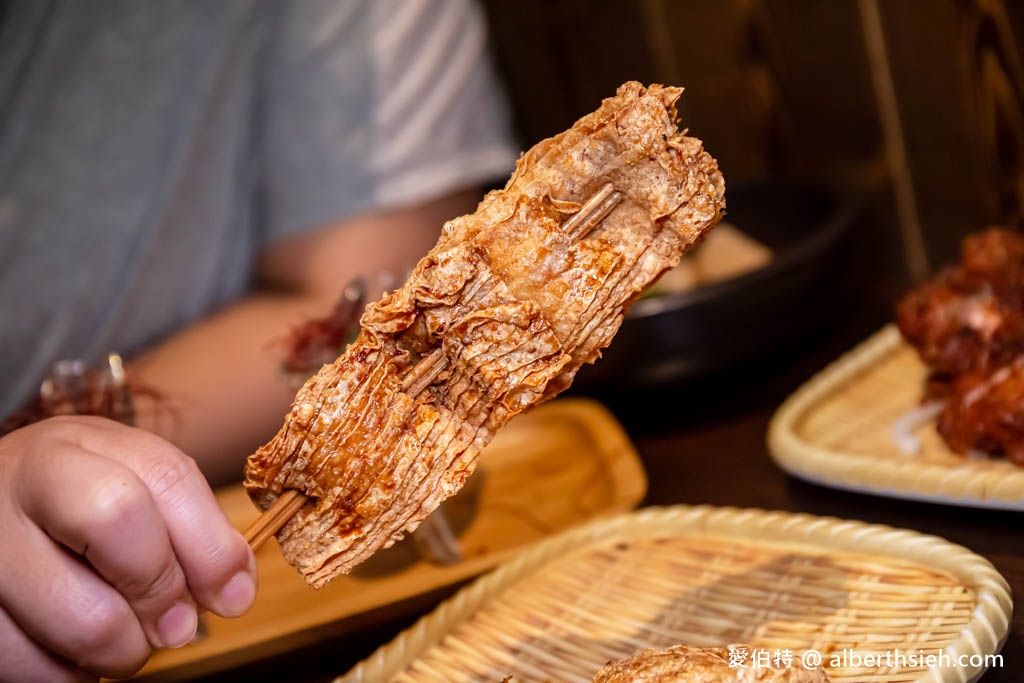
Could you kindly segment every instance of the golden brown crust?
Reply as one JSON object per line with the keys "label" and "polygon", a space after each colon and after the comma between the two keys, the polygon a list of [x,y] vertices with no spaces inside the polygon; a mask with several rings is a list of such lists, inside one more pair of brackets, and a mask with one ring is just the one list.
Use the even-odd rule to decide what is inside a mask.
{"label": "golden brown crust", "polygon": [[[283,528],[278,537],[286,557],[317,587],[410,531],[471,475],[479,452],[507,419],[566,388],[581,365],[595,360],[617,330],[630,303],[718,220],[724,208],[724,182],[715,162],[697,141],[676,130],[674,103],[681,89],[626,83],[597,110],[560,135],[542,142],[523,155],[505,189],[487,194],[475,213],[448,222],[437,245],[424,257],[403,286],[366,309],[359,338],[337,362],[325,367],[302,387],[278,436],[248,459],[245,484],[253,500],[264,510],[286,488],[298,488],[314,499]],[[574,241],[560,228],[588,197],[609,182],[624,198],[591,236]],[[420,358],[441,348],[448,367],[432,386],[413,397],[401,389],[401,378]]]}
{"label": "golden brown crust", "polygon": [[[786,667],[781,661],[778,665],[758,666],[748,660],[746,654],[754,650],[748,646],[692,648],[684,646],[676,646],[664,651],[649,649],[631,657],[608,664],[597,672],[593,683],[828,683],[828,676],[820,669],[809,670],[802,667],[798,659]],[[731,651],[739,651],[740,656],[732,657]]]}

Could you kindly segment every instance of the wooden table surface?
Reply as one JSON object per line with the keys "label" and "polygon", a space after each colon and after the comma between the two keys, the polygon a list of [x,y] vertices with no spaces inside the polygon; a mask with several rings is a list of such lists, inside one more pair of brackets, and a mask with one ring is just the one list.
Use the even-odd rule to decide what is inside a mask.
{"label": "wooden table surface", "polygon": [[[859,322],[822,332],[819,336],[749,366],[717,374],[711,381],[691,382],[675,389],[631,393],[613,392],[598,395],[621,420],[637,446],[649,475],[649,489],[644,505],[707,504],[804,512],[892,525],[941,536],[987,557],[1009,582],[1014,594],[1014,624],[1003,652],[1004,668],[990,670],[982,679],[984,683],[1011,683],[1024,679],[1024,514],[930,504],[849,493],[801,482],[785,474],[770,461],[765,442],[765,432],[774,409],[804,380],[883,323],[884,318],[869,316]],[[329,640],[320,645],[206,679],[208,683],[249,680],[258,675],[298,681],[329,681],[398,633],[455,589],[449,589],[427,597],[353,639]]]}

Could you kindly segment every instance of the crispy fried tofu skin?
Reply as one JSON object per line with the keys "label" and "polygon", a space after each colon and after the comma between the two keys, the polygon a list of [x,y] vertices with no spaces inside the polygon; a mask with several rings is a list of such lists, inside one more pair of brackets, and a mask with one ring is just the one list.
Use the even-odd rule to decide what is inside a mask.
{"label": "crispy fried tofu skin", "polygon": [[[732,659],[729,648],[694,648],[682,646],[676,646],[663,651],[650,649],[626,659],[610,663],[601,669],[593,679],[594,683],[828,683],[829,677],[820,669],[804,669],[798,660],[792,662],[790,666],[761,666],[742,658]],[[754,649],[743,645],[742,650],[749,652]]]}
{"label": "crispy fried tofu skin", "polygon": [[[245,484],[254,502],[265,510],[284,489],[300,489],[312,499],[277,535],[285,556],[313,586],[321,586],[411,531],[445,499],[455,493],[473,471],[479,453],[506,420],[568,387],[581,364],[595,361],[616,332],[630,303],[721,218],[724,208],[724,180],[700,141],[677,130],[675,103],[682,89],[630,82],[566,132],[538,144],[523,155],[504,189],[487,194],[474,213],[447,222],[438,243],[419,263],[403,286],[367,308],[361,320],[362,332],[345,354],[313,376],[300,390],[280,432],[248,459]],[[576,242],[560,228],[591,195],[610,182],[623,198],[595,231]],[[402,378],[419,360],[438,349],[442,350],[447,368],[431,385],[414,396],[402,390]]]}

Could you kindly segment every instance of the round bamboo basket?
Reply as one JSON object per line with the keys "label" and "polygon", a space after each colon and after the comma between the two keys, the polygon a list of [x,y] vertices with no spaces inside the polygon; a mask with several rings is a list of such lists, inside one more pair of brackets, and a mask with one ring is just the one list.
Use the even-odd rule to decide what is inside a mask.
{"label": "round bamboo basket", "polygon": [[[986,560],[944,539],[878,525],[805,515],[724,508],[681,506],[649,509],[589,525],[551,538],[468,586],[339,679],[335,683],[500,681],[511,675],[515,681],[589,681],[601,665],[651,647],[722,645],[741,642],[765,650],[791,651],[797,666],[804,651],[818,650],[833,681],[962,683],[980,677],[985,665],[970,666],[970,657],[997,653],[1008,632],[1012,604],[1007,584]],[[966,654],[968,666],[833,666],[829,660],[846,649],[865,655],[889,652],[945,654],[953,661]]]}
{"label": "round bamboo basket", "polygon": [[811,379],[788,399],[775,414],[769,428],[768,443],[773,458],[784,469],[798,477],[829,486],[868,493],[951,504],[1017,510],[1024,510],[1024,469],[1003,459],[973,460],[951,452],[938,435],[932,421],[915,430],[919,448],[917,455],[909,455],[898,448],[892,432],[896,421],[920,404],[927,371],[912,349],[902,341],[897,329],[890,324]]}

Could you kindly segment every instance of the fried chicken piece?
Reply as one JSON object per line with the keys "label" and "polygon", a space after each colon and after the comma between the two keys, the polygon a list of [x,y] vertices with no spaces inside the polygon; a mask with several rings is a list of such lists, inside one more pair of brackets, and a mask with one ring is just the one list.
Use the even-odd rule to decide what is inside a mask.
{"label": "fried chicken piece", "polygon": [[1024,465],[1024,356],[1012,364],[1000,368],[988,375],[977,373],[963,373],[952,381],[945,406],[938,419],[937,428],[944,441],[956,453],[967,454],[974,450],[993,455],[1005,455],[1018,465]]}
{"label": "fried chicken piece", "polygon": [[963,372],[986,372],[1010,362],[1024,351],[1024,236],[1009,230],[993,228],[965,239],[959,265],[942,271],[937,277],[913,289],[897,306],[897,323],[903,336],[918,352],[923,362],[939,375],[953,375]]}
{"label": "fried chicken piece", "polygon": [[[675,104],[681,89],[630,82],[566,132],[540,143],[523,155],[505,189],[487,194],[474,213],[445,223],[441,238],[402,286],[365,310],[359,337],[341,357],[311,378],[300,390],[278,435],[248,459],[245,485],[255,503],[264,510],[286,489],[298,489],[312,499],[277,534],[283,553],[311,584],[319,587],[412,530],[473,473],[478,453],[509,418],[567,388],[581,365],[595,360],[616,332],[630,303],[718,221],[724,209],[724,180],[699,140],[677,130]],[[591,236],[579,241],[561,228],[586,199],[609,183],[623,196]],[[402,377],[423,358],[436,358],[440,352],[445,370],[425,391],[403,390]]]}
{"label": "fried chicken piece", "polygon": [[897,307],[899,330],[932,371],[925,392],[925,400],[946,400],[946,404],[938,419],[937,430],[951,450],[964,455],[974,451],[1006,455],[1013,461],[1024,465],[1024,291],[1024,236],[1012,230],[992,228],[964,239],[960,263],[911,291]]}
{"label": "fried chicken piece", "polygon": [[987,283],[1001,293],[1001,298],[1011,296],[1020,302],[1022,278],[1024,280],[1024,236],[1016,231],[1003,228],[992,227],[981,232],[967,236],[964,240],[961,251],[961,260],[964,278]]}
{"label": "fried chicken piece", "polygon": [[631,657],[608,664],[598,671],[592,683],[828,683],[829,677],[820,669],[804,669],[797,660],[790,667],[776,666],[758,666],[744,658],[733,659],[730,653],[739,650],[753,651],[750,647],[742,646],[695,648],[676,646],[664,651],[649,649]]}
{"label": "fried chicken piece", "polygon": [[988,288],[983,287],[973,291],[960,291],[953,286],[950,273],[943,273],[937,280],[923,284],[907,295],[900,303],[897,310],[897,322],[902,335],[917,351],[923,362],[942,375],[974,370],[982,371],[1010,360],[1024,348],[1024,328],[1019,323],[1019,316],[1008,310],[996,299]]}

